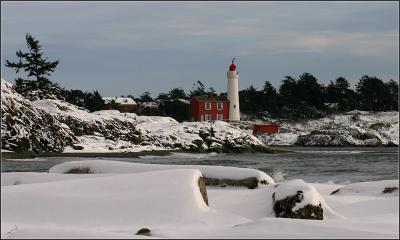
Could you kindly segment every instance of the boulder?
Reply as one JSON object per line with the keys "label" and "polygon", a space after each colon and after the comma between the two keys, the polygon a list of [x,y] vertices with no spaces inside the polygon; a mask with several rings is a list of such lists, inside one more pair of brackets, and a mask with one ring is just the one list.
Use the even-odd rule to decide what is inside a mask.
{"label": "boulder", "polygon": [[200,177],[198,180],[198,183],[201,195],[202,195],[204,201],[207,205],[208,207],[209,205],[208,200],[207,189],[206,191],[206,186],[205,182],[204,177]]}
{"label": "boulder", "polygon": [[378,139],[372,138],[374,139],[368,139],[364,140],[365,145],[368,146],[378,146],[382,144],[382,142]]}
{"label": "boulder", "polygon": [[281,218],[291,218],[304,219],[308,219],[323,220],[323,209],[320,202],[317,206],[310,204],[308,204],[303,207],[293,211],[293,209],[296,205],[296,204],[300,203],[304,200],[303,191],[296,191],[298,192],[294,195],[289,196],[281,200],[274,201],[274,194],[273,197],[274,205],[273,209],[276,217]]}
{"label": "boulder", "polygon": [[285,182],[275,185],[273,194],[272,195],[273,210],[277,218],[289,218],[304,219],[323,220],[324,216],[324,208],[329,212],[333,213],[333,211],[329,208],[320,194],[316,190],[312,185],[306,183],[302,180],[298,179]]}
{"label": "boulder", "polygon": [[138,235],[151,236],[151,230],[147,228],[141,228],[141,229],[137,231],[136,235]]}

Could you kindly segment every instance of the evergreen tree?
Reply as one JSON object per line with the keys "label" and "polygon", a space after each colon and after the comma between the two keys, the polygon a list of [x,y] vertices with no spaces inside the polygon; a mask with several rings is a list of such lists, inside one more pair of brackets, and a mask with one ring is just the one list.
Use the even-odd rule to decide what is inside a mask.
{"label": "evergreen tree", "polygon": [[18,73],[21,69],[27,72],[27,78],[32,77],[35,79],[27,79],[19,78],[15,79],[15,90],[22,95],[30,100],[45,99],[47,98],[52,99],[64,99],[63,93],[64,93],[63,89],[58,84],[51,82],[48,78],[52,72],[54,72],[60,60],[54,61],[49,61],[48,58],[43,57],[42,47],[39,43],[31,34],[27,33],[25,37],[28,50],[29,51],[24,53],[20,50],[15,53],[20,60],[17,62],[11,62],[7,59],[5,66],[12,68]]}
{"label": "evergreen tree", "polygon": [[197,82],[198,83],[193,85],[193,89],[194,90],[190,91],[190,98],[192,98],[194,96],[198,96],[205,95],[208,93],[205,91],[205,87],[204,85],[201,81],[197,81]]}
{"label": "evergreen tree", "polygon": [[111,108],[112,109],[116,110],[117,109],[119,108],[121,104],[116,102],[116,100],[112,99],[108,104]]}
{"label": "evergreen tree", "polygon": [[170,99],[170,95],[165,93],[160,93],[158,97],[155,99],[162,100],[166,100]]}
{"label": "evergreen tree", "polygon": [[186,99],[188,98],[184,90],[185,89],[179,88],[175,88],[169,91],[169,98],[172,99]]}
{"label": "evergreen tree", "polygon": [[212,87],[210,87],[209,90],[209,92],[213,94],[214,95],[216,95],[216,90]]}
{"label": "evergreen tree", "polygon": [[98,91],[97,90],[92,93],[87,93],[84,100],[85,108],[93,112],[94,111],[104,110],[105,106],[104,100],[102,98]]}
{"label": "evergreen tree", "polygon": [[350,85],[346,79],[342,77],[338,77],[335,81],[336,82],[330,81],[330,83],[326,89],[326,101],[332,103],[337,103],[338,105],[338,110],[341,111],[348,111],[353,110],[358,106],[356,93],[351,89],[349,89]]}
{"label": "evergreen tree", "polygon": [[164,101],[161,105],[160,103],[161,108],[159,108],[159,109],[164,111],[165,115],[173,118],[179,122],[181,122],[185,121],[189,119],[189,105],[179,100],[174,99],[176,100],[170,100]]}
{"label": "evergreen tree", "polygon": [[72,90],[65,90],[63,95],[65,96],[65,100],[70,103],[76,105],[80,107],[85,107],[85,103],[86,93],[85,93],[80,90],[74,90],[70,89]]}
{"label": "evergreen tree", "polygon": [[399,92],[398,83],[392,79],[387,83],[385,83],[385,84],[390,95],[388,102],[388,110],[398,111],[398,98]]}
{"label": "evergreen tree", "polygon": [[249,114],[256,114],[261,110],[259,109],[263,109],[263,92],[258,90],[251,85],[250,87],[245,90],[239,91],[239,101],[240,107],[242,112]]}
{"label": "evergreen tree", "polygon": [[304,74],[300,75],[299,79],[296,84],[296,88],[295,95],[310,105],[315,107],[318,109],[323,109],[324,107],[322,91],[322,87],[318,82],[318,81],[312,74],[308,73],[302,73]]}
{"label": "evergreen tree", "polygon": [[388,88],[382,80],[376,77],[371,77],[366,75],[361,78],[356,86],[356,90],[358,95],[360,99],[360,104],[361,110],[372,111],[384,111],[390,109],[390,99],[389,101],[391,95]]}
{"label": "evergreen tree", "polygon": [[153,98],[151,96],[150,92],[147,92],[147,91],[143,93],[140,97],[140,101],[143,102],[153,102]]}
{"label": "evergreen tree", "polygon": [[279,93],[284,96],[295,96],[296,88],[296,81],[293,77],[289,76],[285,76],[285,78],[286,79],[282,80],[282,83],[279,89]]}
{"label": "evergreen tree", "polygon": [[275,114],[279,113],[279,96],[276,90],[269,81],[265,81],[265,83],[263,89],[264,101],[263,99],[264,104],[263,111],[267,111],[271,114],[275,115]]}

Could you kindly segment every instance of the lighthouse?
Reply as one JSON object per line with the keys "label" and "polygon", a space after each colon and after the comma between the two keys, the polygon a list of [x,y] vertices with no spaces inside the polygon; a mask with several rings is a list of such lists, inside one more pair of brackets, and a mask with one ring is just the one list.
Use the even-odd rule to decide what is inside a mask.
{"label": "lighthouse", "polygon": [[229,67],[229,71],[227,72],[228,86],[227,97],[230,102],[229,111],[229,121],[240,121],[239,100],[238,85],[238,81],[239,77],[236,66],[234,63],[235,58],[234,57],[231,64]]}

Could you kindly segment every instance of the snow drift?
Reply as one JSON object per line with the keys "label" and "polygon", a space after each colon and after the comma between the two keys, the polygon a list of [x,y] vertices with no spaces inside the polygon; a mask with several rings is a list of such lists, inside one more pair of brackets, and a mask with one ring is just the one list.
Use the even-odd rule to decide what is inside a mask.
{"label": "snow drift", "polygon": [[111,231],[122,231],[134,234],[143,227],[155,228],[161,224],[171,226],[191,224],[211,224],[216,221],[223,222],[228,225],[246,222],[246,219],[232,214],[211,211],[204,201],[199,189],[198,180],[202,176],[199,170],[177,170],[108,176],[42,183],[8,186],[2,187],[2,199],[1,212],[2,223],[16,224],[20,227],[34,225],[43,230],[54,227],[71,228],[96,229],[105,228]]}
{"label": "snow drift", "polygon": [[[146,172],[170,169],[197,169],[201,171],[206,180],[206,184],[209,185],[213,182],[209,179],[230,180],[237,184],[240,180],[252,178],[256,179],[254,186],[250,184],[251,188],[261,186],[265,186],[269,184],[273,184],[274,180],[268,175],[260,170],[254,169],[232,167],[199,165],[171,165],[149,164],[131,163],[118,161],[96,160],[86,160],[82,161],[71,161],[59,164],[54,166],[49,169],[49,173],[71,173],[84,170],[86,173],[97,174],[135,173]],[[227,181],[223,181],[223,183],[230,183]]]}

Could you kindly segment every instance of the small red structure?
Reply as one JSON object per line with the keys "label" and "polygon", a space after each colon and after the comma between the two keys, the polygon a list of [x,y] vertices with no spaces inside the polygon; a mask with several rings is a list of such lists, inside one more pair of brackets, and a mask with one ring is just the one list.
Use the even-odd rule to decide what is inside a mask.
{"label": "small red structure", "polygon": [[253,134],[264,133],[275,133],[279,132],[279,125],[276,124],[276,123],[273,123],[269,124],[265,124],[259,125],[255,124],[253,127]]}
{"label": "small red structure", "polygon": [[190,121],[204,121],[223,120],[225,121],[229,119],[229,101],[225,98],[219,97],[209,93],[208,95],[198,96],[194,96],[190,101],[190,112],[189,110],[190,117]]}

